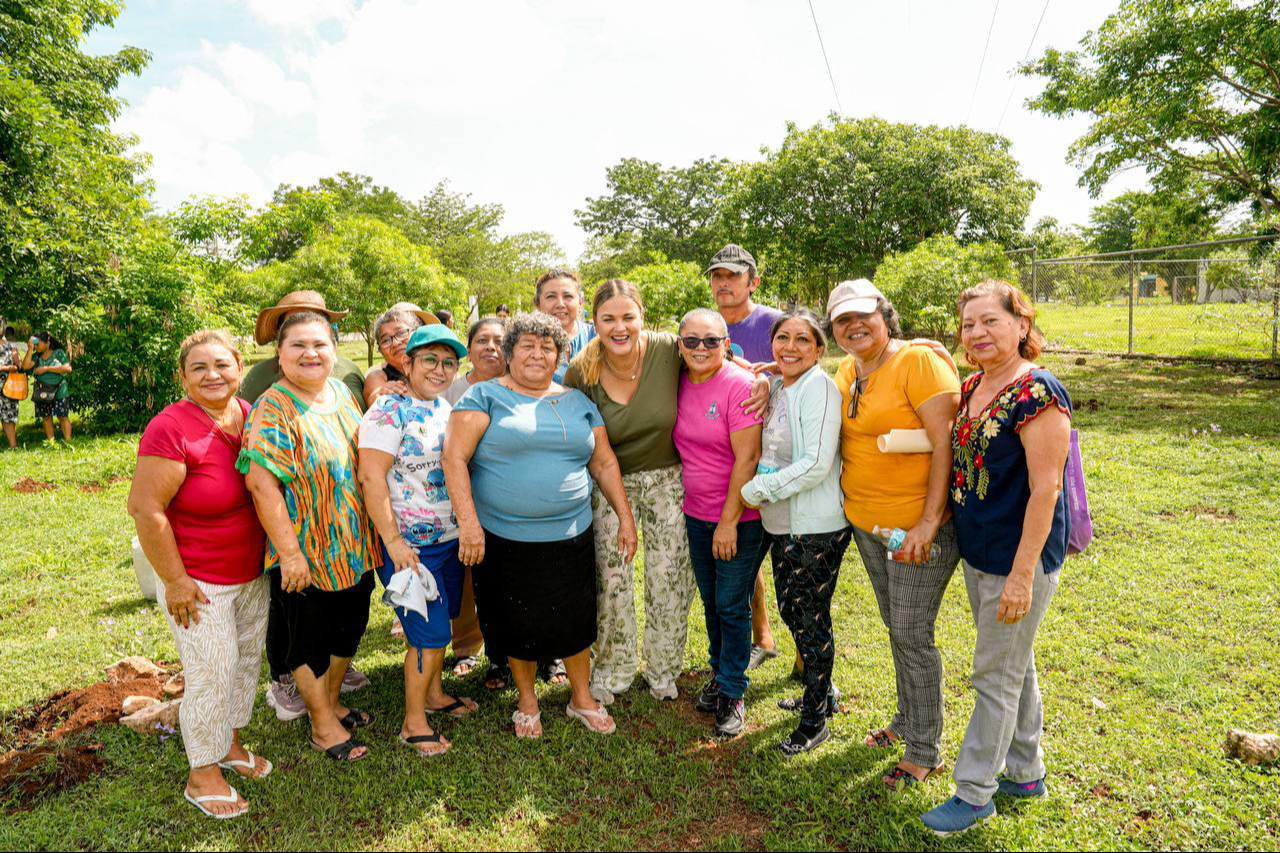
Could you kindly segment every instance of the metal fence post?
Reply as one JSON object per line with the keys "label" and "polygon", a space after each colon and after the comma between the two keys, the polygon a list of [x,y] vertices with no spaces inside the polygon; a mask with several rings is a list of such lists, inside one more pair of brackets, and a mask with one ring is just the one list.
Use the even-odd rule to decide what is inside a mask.
{"label": "metal fence post", "polygon": [[1134,336],[1135,329],[1134,318],[1135,296],[1136,276],[1135,259],[1132,253],[1129,258],[1129,283],[1128,306],[1128,354],[1134,354]]}
{"label": "metal fence post", "polygon": [[1038,284],[1038,277],[1037,254],[1036,247],[1031,247],[1032,283],[1032,297],[1033,303],[1039,303]]}
{"label": "metal fence post", "polygon": [[1280,360],[1280,278],[1278,278],[1274,284],[1273,295],[1273,321],[1271,358],[1274,360]]}

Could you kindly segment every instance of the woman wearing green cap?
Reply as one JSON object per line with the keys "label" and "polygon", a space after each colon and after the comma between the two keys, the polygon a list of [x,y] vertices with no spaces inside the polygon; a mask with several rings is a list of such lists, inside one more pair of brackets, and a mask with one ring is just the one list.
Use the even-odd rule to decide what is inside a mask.
{"label": "woman wearing green cap", "polygon": [[441,754],[451,746],[427,723],[428,712],[464,716],[477,709],[474,702],[444,694],[441,678],[444,651],[450,640],[450,618],[458,616],[465,570],[459,560],[458,525],[448,496],[441,462],[445,430],[452,407],[442,395],[454,379],[466,348],[453,332],[442,324],[417,327],[405,343],[405,393],[387,393],[377,396],[363,418],[359,433],[359,476],[369,514],[383,542],[383,564],[377,569],[384,586],[391,586],[396,573],[427,570],[439,596],[425,603],[426,612],[395,607],[409,646],[404,659],[405,711],[400,740],[425,756]]}

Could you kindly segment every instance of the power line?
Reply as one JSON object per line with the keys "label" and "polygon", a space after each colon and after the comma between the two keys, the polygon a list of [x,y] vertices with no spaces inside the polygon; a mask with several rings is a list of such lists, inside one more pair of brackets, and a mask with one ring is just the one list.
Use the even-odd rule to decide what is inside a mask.
{"label": "power line", "polygon": [[980,84],[983,70],[999,8],[999,0],[995,0],[993,11],[988,33],[984,47],[973,92],[971,96],[971,101],[965,119],[964,124],[968,124],[969,120]]}
{"label": "power line", "polygon": [[[1042,12],[1036,26],[1021,64],[1026,64],[1029,57],[1048,9],[1050,0],[1045,0]],[[995,128],[996,134],[999,131],[1016,88],[1017,80],[1016,76],[1011,86],[999,120]]]}
{"label": "power line", "polygon": [[839,113],[843,115],[843,109],[834,77],[827,54],[814,8],[812,0],[808,0],[808,4],[810,9],[821,50],[826,66]]}

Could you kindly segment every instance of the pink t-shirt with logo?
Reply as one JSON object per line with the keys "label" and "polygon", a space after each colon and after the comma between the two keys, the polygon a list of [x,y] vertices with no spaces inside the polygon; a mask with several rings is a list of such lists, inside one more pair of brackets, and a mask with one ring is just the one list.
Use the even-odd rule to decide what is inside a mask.
{"label": "pink t-shirt with logo", "polygon": [[[763,423],[758,414],[747,414],[741,405],[751,396],[753,377],[751,373],[727,361],[714,376],[702,383],[692,383],[686,373],[681,376],[677,405],[677,417],[673,438],[682,462],[682,479],[685,492],[683,508],[687,515],[705,521],[718,522],[727,494],[735,458],[731,442],[731,433]],[[747,521],[761,518],[758,511],[746,509],[739,520]]]}

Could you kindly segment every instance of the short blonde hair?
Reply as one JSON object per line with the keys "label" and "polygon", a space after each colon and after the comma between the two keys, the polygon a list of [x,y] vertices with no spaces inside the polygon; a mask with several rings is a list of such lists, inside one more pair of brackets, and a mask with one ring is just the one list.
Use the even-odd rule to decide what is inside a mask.
{"label": "short blonde hair", "polygon": [[209,344],[217,344],[223,346],[231,352],[242,371],[244,366],[243,356],[235,346],[229,335],[222,330],[210,329],[203,329],[195,332],[184,339],[180,345],[178,357],[178,366],[179,372],[185,374],[186,361],[191,351],[196,347]]}

